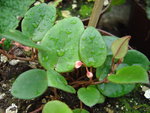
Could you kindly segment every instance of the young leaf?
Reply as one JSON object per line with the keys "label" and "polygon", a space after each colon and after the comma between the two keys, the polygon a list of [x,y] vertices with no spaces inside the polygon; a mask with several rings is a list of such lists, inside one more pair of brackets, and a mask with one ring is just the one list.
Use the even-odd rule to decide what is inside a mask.
{"label": "young leaf", "polygon": [[113,83],[109,82],[111,83],[105,83],[98,85],[97,85],[100,92],[104,95],[108,97],[119,97],[129,93],[130,92],[134,89],[135,85],[136,84],[117,84]]}
{"label": "young leaf", "polygon": [[6,32],[10,30],[10,29],[14,29],[18,26],[19,20],[18,18],[21,17],[23,17],[26,12],[31,4],[36,0],[0,0],[0,33]]}
{"label": "young leaf", "polygon": [[87,110],[83,109],[82,109],[76,108],[78,109],[74,109],[73,112],[74,113],[89,113]]}
{"label": "young leaf", "polygon": [[143,67],[144,69],[148,70],[150,65],[148,58],[142,53],[136,50],[128,50],[128,51],[125,57],[124,58],[123,64],[124,63],[125,63],[131,66],[132,65],[139,65]]}
{"label": "young leaf", "polygon": [[112,36],[102,36],[104,41],[105,41],[107,48],[107,55],[112,55],[111,46],[114,41],[118,39],[118,37]]}
{"label": "young leaf", "polygon": [[94,66],[92,67],[97,67],[101,66],[104,62],[106,58],[107,52],[105,43],[102,38],[101,34],[93,27],[88,27],[84,32],[82,35],[81,39],[80,40],[79,50],[81,61],[82,61],[89,67]]}
{"label": "young leaf", "polygon": [[20,75],[19,76],[15,81],[13,84],[11,91],[11,94],[15,97],[22,99],[32,99],[41,95],[44,93],[48,86],[47,84],[49,83],[47,83],[46,72],[43,70],[37,69],[33,69],[28,71],[27,71],[23,73]]}
{"label": "young leaf", "polygon": [[122,68],[119,70],[118,70],[116,74],[113,74],[108,77],[108,80],[115,83],[149,83],[149,80],[148,75],[145,69],[144,70],[141,66],[135,65],[134,66],[130,66]]}
{"label": "young leaf", "polygon": [[67,82],[64,77],[55,71],[50,69],[50,70],[47,71],[48,85],[48,86],[57,88],[70,93],[75,93],[76,92],[74,88],[73,87],[68,85]]}
{"label": "young leaf", "polygon": [[79,61],[78,50],[79,39],[84,29],[84,27],[80,19],[79,19],[75,17],[69,17],[71,18],[66,18],[60,21],[54,26],[50,29],[44,38],[41,43],[41,45],[46,46],[53,51],[46,51],[48,52],[43,51],[39,51],[39,58],[40,62],[47,70],[52,69],[54,69],[59,72],[66,72],[71,71],[74,67],[76,61]]}
{"label": "young leaf", "polygon": [[25,45],[28,46],[39,49],[46,50],[48,50],[44,47],[43,47],[40,45],[35,44],[34,42],[24,35],[23,36],[22,32],[15,30],[10,30],[10,31],[3,33],[2,36],[7,38],[8,39],[13,40],[20,43]]}
{"label": "young leaf", "polygon": [[77,93],[78,94],[78,98],[86,105],[90,107],[91,107],[98,103],[99,99],[101,95],[97,89],[93,87],[88,87],[86,88],[80,88]]}
{"label": "young leaf", "polygon": [[51,101],[47,103],[44,107],[42,111],[42,113],[73,113],[71,109],[64,103],[60,101],[56,100],[52,101]]}
{"label": "young leaf", "polygon": [[34,41],[40,41],[44,36],[47,32],[52,26],[54,23],[56,15],[56,8],[54,6],[50,5],[50,6],[44,3],[41,4],[36,6],[30,9],[26,14],[22,22],[22,30],[23,34],[27,36],[28,37],[29,37]]}
{"label": "young leaf", "polygon": [[126,54],[128,50],[128,44],[131,37],[130,36],[126,36],[121,38],[120,38],[114,41],[112,44],[111,48],[114,58],[118,59],[123,58]]}

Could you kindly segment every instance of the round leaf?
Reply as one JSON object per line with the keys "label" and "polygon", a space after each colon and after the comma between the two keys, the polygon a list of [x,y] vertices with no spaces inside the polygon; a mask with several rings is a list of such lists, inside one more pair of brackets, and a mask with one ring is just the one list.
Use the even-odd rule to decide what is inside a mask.
{"label": "round leaf", "polygon": [[76,92],[74,88],[73,87],[68,85],[67,82],[64,77],[55,71],[54,70],[50,70],[48,71],[47,71],[48,85],[48,86],[57,88],[70,93],[75,93]]}
{"label": "round leaf", "polygon": [[136,65],[134,66],[130,66],[122,68],[119,70],[118,70],[116,74],[113,74],[108,77],[108,80],[115,83],[149,83],[149,80],[148,75],[145,69],[144,69],[140,66]]}
{"label": "round leaf", "polygon": [[6,32],[10,30],[11,29],[15,29],[18,25],[19,21],[17,17],[23,17],[26,12],[32,3],[34,3],[35,0],[0,0],[0,33]]}
{"label": "round leaf", "polygon": [[87,110],[83,109],[82,109],[76,108],[78,109],[74,109],[73,112],[74,113],[89,113]]}
{"label": "round leaf", "polygon": [[80,88],[77,93],[78,94],[78,98],[86,105],[90,107],[91,107],[98,103],[100,97],[100,93],[99,92],[96,88],[92,87],[89,87],[85,88]]}
{"label": "round leaf", "polygon": [[32,99],[41,95],[44,93],[48,86],[47,84],[49,83],[47,83],[46,72],[43,70],[37,69],[33,69],[28,71],[27,71],[23,73],[17,78],[13,84],[11,92],[11,94],[15,97],[22,99]]}
{"label": "round leaf", "polygon": [[74,68],[75,62],[79,60],[78,51],[79,38],[80,38],[82,33],[84,29],[84,27],[82,23],[79,19],[75,17],[70,17],[72,18],[67,18],[60,21],[54,26],[50,29],[44,38],[41,43],[41,45],[47,46],[52,51],[46,51],[48,52],[43,51],[39,51],[39,58],[40,62],[47,70],[50,69],[54,69],[59,72],[65,72],[70,71]]}
{"label": "round leaf", "polygon": [[56,14],[56,10],[54,6],[45,4],[46,3],[42,3],[42,4],[36,6],[30,9],[26,14],[22,22],[22,31],[26,36],[31,38],[34,41],[40,41],[44,36],[47,32],[52,26],[54,23]]}
{"label": "round leaf", "polygon": [[51,101],[46,104],[43,109],[42,113],[73,113],[71,109],[64,103],[60,101],[54,100],[56,101]]}
{"label": "round leaf", "polygon": [[144,69],[148,70],[149,68],[150,63],[149,62],[148,58],[142,53],[136,50],[128,50],[128,51],[125,57],[124,58],[124,63],[128,64],[129,65],[139,65],[143,67]]}
{"label": "round leaf", "polygon": [[106,58],[107,53],[106,46],[105,42],[104,42],[102,37],[100,33],[93,27],[88,27],[84,32],[80,40],[79,50],[81,61],[82,61],[89,67],[94,66],[92,67],[97,67],[101,66],[104,62]]}
{"label": "round leaf", "polygon": [[102,94],[108,97],[119,97],[129,93],[130,92],[134,89],[135,85],[136,84],[122,84],[108,83],[104,83],[99,85],[98,84],[98,88]]}
{"label": "round leaf", "polygon": [[131,37],[129,36],[124,36],[126,37],[119,38],[113,42],[111,48],[114,58],[118,59],[123,58],[126,54],[128,50],[128,44]]}

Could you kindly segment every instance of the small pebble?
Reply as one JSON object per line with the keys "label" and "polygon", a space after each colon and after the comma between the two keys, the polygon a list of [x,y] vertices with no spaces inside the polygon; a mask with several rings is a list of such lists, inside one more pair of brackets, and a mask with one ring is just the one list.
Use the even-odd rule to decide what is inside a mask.
{"label": "small pebble", "polygon": [[75,9],[77,6],[77,4],[72,4],[72,9]]}
{"label": "small pebble", "polygon": [[107,0],[104,1],[104,6],[107,6],[109,3],[109,1]]}
{"label": "small pebble", "polygon": [[6,84],[2,84],[2,87],[5,88],[8,86]]}
{"label": "small pebble", "polygon": [[66,17],[71,17],[71,14],[69,10],[62,10],[61,12],[63,17],[68,18]]}
{"label": "small pebble", "polygon": [[42,103],[45,104],[47,102],[45,98],[43,100],[42,98]]}
{"label": "small pebble", "polygon": [[1,94],[0,92],[0,100],[4,99],[4,98],[6,94],[4,93]]}
{"label": "small pebble", "polygon": [[2,54],[0,56],[0,60],[2,63],[6,63],[8,60],[8,58]]}
{"label": "small pebble", "polygon": [[5,112],[6,113],[18,113],[18,111],[17,107],[13,102],[12,105],[7,108]]}
{"label": "small pebble", "polygon": [[13,66],[18,64],[20,61],[21,60],[12,60],[8,62],[10,63],[9,64]]}
{"label": "small pebble", "polygon": [[144,96],[148,99],[150,99],[150,89],[148,89],[147,91],[146,89]]}

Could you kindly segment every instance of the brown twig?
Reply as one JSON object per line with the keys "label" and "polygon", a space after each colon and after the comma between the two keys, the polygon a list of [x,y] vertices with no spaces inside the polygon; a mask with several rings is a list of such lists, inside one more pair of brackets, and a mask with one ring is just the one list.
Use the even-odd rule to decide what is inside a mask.
{"label": "brown twig", "polygon": [[92,12],[88,25],[89,26],[97,27],[96,26],[97,24],[102,10],[104,2],[104,0],[95,0],[94,6]]}
{"label": "brown twig", "polygon": [[37,113],[43,109],[43,105],[41,106],[35,110],[31,112],[28,113]]}
{"label": "brown twig", "polygon": [[9,59],[16,59],[24,61],[34,61],[34,59],[32,58],[26,58],[18,57],[14,55],[8,54],[7,51],[0,49],[0,54],[2,54],[8,58]]}

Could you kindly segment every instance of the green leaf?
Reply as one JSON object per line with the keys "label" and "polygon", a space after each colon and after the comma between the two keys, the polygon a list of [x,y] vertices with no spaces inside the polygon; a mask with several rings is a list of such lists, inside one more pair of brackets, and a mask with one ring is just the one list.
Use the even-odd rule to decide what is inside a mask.
{"label": "green leaf", "polygon": [[96,76],[100,81],[103,80],[104,80],[105,76],[106,78],[109,73],[110,73],[111,69],[112,56],[107,56],[107,57],[104,64],[101,66],[97,68],[96,69]]}
{"label": "green leaf", "polygon": [[146,0],[146,11],[148,19],[150,19],[150,1],[148,0]]}
{"label": "green leaf", "polygon": [[13,40],[20,43],[25,45],[28,46],[39,49],[46,50],[47,50],[46,47],[43,47],[40,45],[35,44],[34,42],[24,35],[23,36],[22,32],[15,30],[10,30],[10,31],[3,33],[2,36],[8,39]]}
{"label": "green leaf", "polygon": [[26,12],[31,4],[36,0],[0,0],[0,33],[2,33],[10,30],[11,29],[15,29],[18,25],[19,22],[18,17],[23,17]]}
{"label": "green leaf", "polygon": [[46,72],[43,70],[37,69],[33,69],[28,71],[27,71],[23,73],[20,75],[19,76],[15,81],[13,84],[11,91],[11,94],[15,97],[22,99],[32,99],[41,95],[45,92],[48,86],[47,84],[49,83],[47,83]]}
{"label": "green leaf", "polygon": [[82,61],[89,67],[94,66],[92,67],[97,67],[101,66],[104,62],[106,58],[107,52],[105,43],[102,38],[101,34],[93,27],[88,27],[84,32],[80,40],[79,50],[81,61]]}
{"label": "green leaf", "polygon": [[118,39],[118,37],[112,36],[102,36],[104,41],[105,41],[107,48],[107,55],[112,55],[112,53],[111,46],[114,41]]}
{"label": "green leaf", "polygon": [[108,97],[119,97],[129,93],[130,92],[134,89],[135,85],[136,84],[122,84],[108,83],[104,83],[96,86],[98,86],[98,88],[102,94]]}
{"label": "green leaf", "polygon": [[128,50],[128,44],[131,37],[130,36],[126,36],[121,38],[120,38],[114,41],[112,44],[111,48],[114,58],[118,59],[123,58],[126,54]]}
{"label": "green leaf", "polygon": [[56,100],[52,101],[51,101],[47,103],[44,107],[42,111],[42,113],[73,113],[71,109],[64,103],[60,101]]}
{"label": "green leaf", "polygon": [[98,104],[104,103],[105,101],[105,96],[103,96],[100,92],[100,97],[97,103]]}
{"label": "green leaf", "polygon": [[50,6],[44,3],[41,4],[36,6],[30,9],[26,14],[22,22],[22,31],[24,35],[25,35],[34,41],[40,41],[44,36],[47,32],[52,26],[54,23],[56,16],[56,8],[54,6],[50,5]]}
{"label": "green leaf", "polygon": [[144,69],[148,70],[149,68],[150,63],[149,62],[148,58],[142,53],[136,50],[128,50],[128,51],[125,57],[124,58],[123,64],[124,63],[125,63],[131,66],[132,65],[139,65],[143,67]]}
{"label": "green leaf", "polygon": [[144,70],[141,66],[135,65],[136,66],[131,66],[122,68],[119,70],[118,70],[116,74],[113,74],[108,77],[108,80],[115,83],[149,83],[149,80],[148,75],[145,69]]}
{"label": "green leaf", "polygon": [[120,5],[125,3],[127,1],[125,0],[112,0],[111,4],[114,5]]}
{"label": "green leaf", "polygon": [[67,82],[64,77],[55,71],[53,70],[48,70],[47,73],[48,82],[48,86],[60,89],[67,92],[71,93],[75,93],[76,92],[74,88],[71,86],[67,84]]}
{"label": "green leaf", "polygon": [[72,18],[66,18],[60,21],[54,26],[50,29],[44,38],[41,43],[41,45],[46,46],[53,51],[46,51],[48,52],[43,51],[39,51],[39,60],[43,67],[44,67],[48,70],[50,69],[54,69],[59,72],[67,72],[73,70],[75,63],[75,62],[79,60],[78,51],[79,38],[80,38],[82,33],[84,29],[84,27],[80,19],[79,19],[75,17],[70,17]]}
{"label": "green leaf", "polygon": [[83,109],[82,109],[76,108],[78,109],[74,109],[73,112],[74,113],[89,113],[87,110]]}
{"label": "green leaf", "polygon": [[99,92],[96,88],[92,87],[89,87],[85,88],[80,88],[77,93],[78,94],[78,98],[86,105],[90,107],[91,107],[98,103],[100,96],[101,96]]}

